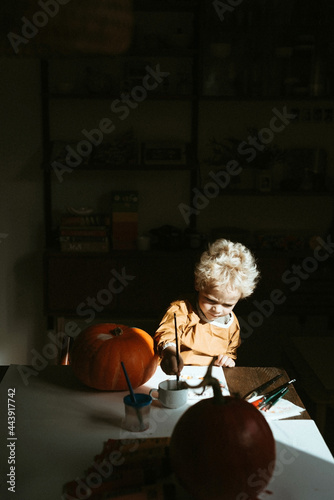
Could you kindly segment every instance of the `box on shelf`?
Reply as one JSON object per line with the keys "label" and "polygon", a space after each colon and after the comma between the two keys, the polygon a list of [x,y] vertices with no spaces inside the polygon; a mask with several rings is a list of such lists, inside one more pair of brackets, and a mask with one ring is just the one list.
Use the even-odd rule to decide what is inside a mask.
{"label": "box on shelf", "polygon": [[114,250],[129,250],[136,249],[136,244],[138,233],[138,192],[134,191],[120,191],[112,193],[112,226],[111,230],[112,240],[112,246]]}

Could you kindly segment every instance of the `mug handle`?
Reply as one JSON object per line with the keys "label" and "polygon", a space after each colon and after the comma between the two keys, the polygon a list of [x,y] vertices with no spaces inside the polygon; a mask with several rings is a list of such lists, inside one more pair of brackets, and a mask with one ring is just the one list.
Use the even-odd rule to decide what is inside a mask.
{"label": "mug handle", "polygon": [[159,390],[156,388],[152,388],[149,392],[149,394],[152,398],[154,400],[159,400],[159,398],[158,397],[154,397],[152,394],[153,392],[157,392],[159,395]]}

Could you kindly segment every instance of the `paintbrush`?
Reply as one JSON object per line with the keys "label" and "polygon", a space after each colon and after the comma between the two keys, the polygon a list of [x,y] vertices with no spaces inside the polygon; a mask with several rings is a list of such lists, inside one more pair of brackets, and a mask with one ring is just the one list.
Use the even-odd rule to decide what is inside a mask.
{"label": "paintbrush", "polygon": [[[179,368],[179,350],[178,339],[177,324],[176,315],[174,312],[174,317],[175,335],[176,351],[177,369]],[[176,385],[178,390],[179,380],[179,376],[178,374],[176,375],[177,379],[177,383]]]}
{"label": "paintbrush", "polygon": [[136,398],[127,372],[124,364],[121,360],[121,364],[126,380],[130,393],[130,395],[131,399],[134,404],[135,411],[139,422],[140,427],[140,431],[144,429],[144,426],[142,414],[140,408],[138,407]]}

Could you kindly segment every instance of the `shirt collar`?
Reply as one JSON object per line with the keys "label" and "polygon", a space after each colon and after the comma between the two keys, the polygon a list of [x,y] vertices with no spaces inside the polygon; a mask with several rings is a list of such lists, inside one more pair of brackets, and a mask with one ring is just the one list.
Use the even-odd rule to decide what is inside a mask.
{"label": "shirt collar", "polygon": [[230,324],[232,317],[232,313],[228,313],[227,315],[223,316],[211,321],[207,319],[203,312],[202,311],[199,306],[198,301],[196,301],[196,306],[198,314],[201,319],[202,320],[207,323],[222,327],[225,327]]}

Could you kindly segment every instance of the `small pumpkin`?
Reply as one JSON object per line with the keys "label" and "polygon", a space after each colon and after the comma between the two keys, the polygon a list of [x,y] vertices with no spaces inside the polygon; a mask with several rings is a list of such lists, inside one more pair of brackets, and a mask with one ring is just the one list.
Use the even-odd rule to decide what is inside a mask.
{"label": "small pumpkin", "polygon": [[158,357],[155,353],[153,338],[142,329],[110,323],[100,323],[87,328],[78,335],[74,342],[71,354],[71,363],[74,373],[81,382],[90,387],[101,390],[121,391],[129,389],[120,363],[123,361],[127,371],[132,387],[135,389],[149,380],[156,371],[158,364]]}
{"label": "small pumpkin", "polygon": [[172,433],[170,444],[170,457],[172,469],[183,487],[197,500],[255,500],[257,496],[267,485],[273,472],[276,454],[275,443],[272,432],[266,420],[259,410],[245,400],[233,396],[224,397],[219,386],[219,382],[211,377],[211,367],[208,372],[201,386],[212,385],[214,389],[214,397],[202,400],[187,410],[178,421]]}

